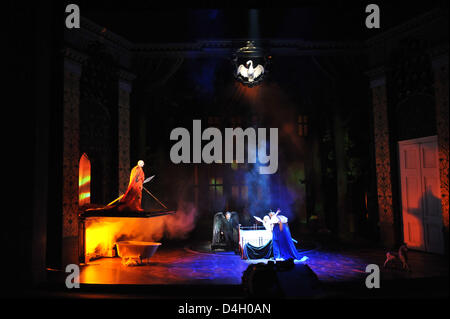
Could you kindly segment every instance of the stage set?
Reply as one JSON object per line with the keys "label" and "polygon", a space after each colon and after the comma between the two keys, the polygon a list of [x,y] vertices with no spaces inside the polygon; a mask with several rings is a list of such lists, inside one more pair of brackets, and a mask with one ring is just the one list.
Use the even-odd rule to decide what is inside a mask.
{"label": "stage set", "polygon": [[[83,0],[66,12],[66,3],[24,7],[17,3],[13,18],[40,16],[47,18],[35,29],[33,19],[20,19],[38,40],[33,50],[23,50],[19,40],[13,43],[18,58],[27,61],[34,52],[40,67],[33,72],[30,63],[17,66],[17,81],[36,88],[37,96],[18,95],[18,103],[34,106],[32,151],[33,202],[8,231],[21,241],[8,254],[26,259],[17,270],[20,283],[13,283],[18,295],[49,297],[99,297],[103,296],[190,297],[350,298],[393,297],[430,298],[448,296],[448,230],[449,226],[448,179],[448,4],[439,0],[405,6],[384,2],[380,6],[382,21],[378,29],[376,15],[369,19],[365,4],[301,5],[297,8],[244,8],[233,10],[206,8],[170,10],[145,4],[101,5]],[[378,268],[382,288],[368,289],[369,264]],[[67,289],[66,265],[76,265],[80,271],[70,284],[80,283],[80,288]],[[77,7],[80,15],[77,28]]]}

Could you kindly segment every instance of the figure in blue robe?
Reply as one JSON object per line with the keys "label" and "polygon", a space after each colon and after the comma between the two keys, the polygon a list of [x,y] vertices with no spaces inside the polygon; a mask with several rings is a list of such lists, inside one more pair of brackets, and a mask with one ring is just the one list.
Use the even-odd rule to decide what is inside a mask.
{"label": "figure in blue robe", "polygon": [[277,214],[281,211],[279,210],[274,214],[273,212],[269,213],[270,220],[273,225],[272,237],[273,257],[275,259],[285,259],[283,260],[291,259],[298,260],[299,258],[298,252],[292,239],[288,224],[288,218],[282,215]]}
{"label": "figure in blue robe", "polygon": [[272,240],[260,247],[253,246],[248,243],[244,246],[244,258],[254,259],[269,258],[273,257],[275,260],[284,259],[284,260],[291,259],[298,260],[300,258],[292,238],[291,235],[288,224],[288,218],[282,215],[279,215],[280,211],[278,209],[276,213],[271,212],[265,216],[263,220],[255,216],[255,219],[263,223],[266,229],[272,232]]}

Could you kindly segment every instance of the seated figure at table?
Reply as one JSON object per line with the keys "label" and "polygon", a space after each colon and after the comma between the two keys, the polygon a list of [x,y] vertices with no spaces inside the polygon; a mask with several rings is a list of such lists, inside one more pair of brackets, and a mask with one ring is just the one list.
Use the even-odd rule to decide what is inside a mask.
{"label": "seated figure at table", "polygon": [[214,218],[213,233],[211,248],[213,250],[220,248],[226,250],[230,250],[237,251],[238,245],[238,232],[239,218],[237,212],[227,212],[224,214],[221,212],[215,214]]}

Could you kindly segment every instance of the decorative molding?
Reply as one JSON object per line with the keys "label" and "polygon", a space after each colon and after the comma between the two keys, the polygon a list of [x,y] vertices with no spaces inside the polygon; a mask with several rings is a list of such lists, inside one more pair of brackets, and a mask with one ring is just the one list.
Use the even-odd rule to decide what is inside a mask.
{"label": "decorative molding", "polygon": [[[132,51],[138,54],[142,54],[159,55],[163,54],[194,55],[201,55],[230,56],[236,49],[245,44],[248,39],[230,39],[226,40],[215,41],[207,40],[201,40],[196,42],[186,43],[143,44],[137,44],[133,46]],[[363,53],[365,49],[363,44],[359,42],[309,42],[299,39],[285,39],[281,40],[269,39],[261,39],[257,43],[274,54],[281,55],[293,55],[297,56],[301,55],[320,54],[352,53],[357,54]]]}
{"label": "decorative molding", "polygon": [[[65,30],[65,41],[69,46],[83,50],[86,48],[88,42],[96,41],[101,42],[106,44],[112,52],[116,52],[116,56],[126,55],[120,63],[122,67],[128,68],[132,55],[137,54],[152,56],[181,56],[185,57],[206,56],[219,56],[228,57],[238,48],[245,44],[248,39],[200,40],[195,42],[173,43],[134,43],[95,23],[86,18],[81,17],[81,28],[76,30]],[[342,53],[349,54],[360,54],[366,51],[364,42],[348,42],[328,41],[316,42],[306,41],[302,39],[267,39],[258,39],[258,44],[270,50],[275,54],[280,55],[290,56],[338,54]]]}
{"label": "decorative molding", "polygon": [[122,69],[120,69],[118,73],[119,79],[119,81],[126,82],[132,82],[136,79],[136,75],[130,72],[126,71]]}
{"label": "decorative molding", "polygon": [[119,47],[127,50],[131,50],[133,44],[125,38],[103,27],[84,17],[81,17],[80,25],[81,29],[87,30],[93,34],[98,36],[98,40],[102,39],[103,40],[107,40]]}
{"label": "decorative molding", "polygon": [[435,70],[447,65],[448,67],[449,61],[449,53],[448,55],[449,49],[449,45],[447,42],[446,44],[432,49],[429,51],[432,61],[432,66]]}
{"label": "decorative molding", "polygon": [[443,9],[437,8],[425,13],[406,22],[400,25],[394,27],[380,34],[370,38],[366,42],[367,46],[369,47],[377,46],[388,40],[401,36],[403,37],[406,33],[411,32],[417,29],[422,28],[426,25],[439,19],[444,17]]}
{"label": "decorative molding", "polygon": [[[120,36],[109,30],[84,17],[81,17],[81,28],[77,32],[81,30],[87,31],[98,40],[107,41],[116,46],[126,50],[135,52],[158,53],[201,51],[205,52],[232,51],[240,47],[248,41],[253,39],[245,38],[239,38],[220,40],[200,40],[195,42],[175,43],[134,43],[121,36]],[[354,50],[359,51],[365,48],[361,42],[346,42],[330,41],[316,42],[306,41],[302,39],[265,39],[257,39],[259,45],[276,49],[283,49],[281,48],[303,51],[317,50],[321,51],[326,50]],[[70,37],[72,30],[68,30],[66,35]]]}
{"label": "decorative molding", "polygon": [[63,54],[65,58],[77,63],[82,64],[88,57],[87,55],[71,47],[66,46],[62,51]]}
{"label": "decorative molding", "polygon": [[[107,44],[108,48],[113,52],[122,67],[130,68],[133,55],[160,56],[180,56],[187,57],[208,56],[229,57],[232,52],[250,39],[199,40],[195,42],[175,43],[134,43],[84,17],[81,17],[81,28],[76,30],[65,29],[65,40],[71,46],[83,51],[86,47],[86,43],[90,41],[97,41]],[[313,42],[300,39],[258,39],[258,44],[270,50],[272,54],[287,56],[354,54],[366,53],[372,47],[382,45],[385,41],[399,36],[433,22],[443,17],[443,12],[439,9],[435,9],[390,29],[365,41],[346,42],[332,41]]]}
{"label": "decorative molding", "polygon": [[82,65],[79,63],[75,62],[72,60],[65,58],[64,61],[64,68],[65,70],[75,74],[79,76],[81,76],[82,69]]}
{"label": "decorative molding", "polygon": [[385,86],[386,84],[386,78],[384,75],[377,78],[370,80],[370,88],[373,88],[381,86]]}
{"label": "decorative molding", "polygon": [[130,82],[119,79],[119,90],[122,90],[128,92],[126,93],[131,93],[132,90],[132,86]]}
{"label": "decorative molding", "polygon": [[368,71],[364,74],[369,77],[369,81],[370,88],[374,89],[373,88],[386,85],[386,74],[387,70],[384,66],[382,67],[376,68]]}
{"label": "decorative molding", "polygon": [[126,71],[122,69],[120,69],[118,73],[119,79],[122,80],[129,82],[132,82],[136,77],[136,75],[130,72]]}
{"label": "decorative molding", "polygon": [[129,72],[122,69],[120,69],[118,73],[119,80],[118,82],[119,86],[119,90],[123,90],[129,93],[131,93],[132,89],[132,85],[131,83],[136,77],[137,76]]}
{"label": "decorative molding", "polygon": [[131,50],[132,46],[131,42],[108,30],[83,17],[81,17],[80,29],[69,29],[65,28],[64,33],[64,37],[65,45],[80,51],[85,51],[91,43],[96,42],[104,44],[108,51],[115,59],[117,64],[124,68],[128,68],[131,66],[132,54]]}
{"label": "decorative molding", "polygon": [[69,47],[65,47],[62,51],[62,52],[64,56],[64,70],[68,71],[79,76],[81,75],[83,62],[87,59],[87,55],[84,54],[74,49]]}

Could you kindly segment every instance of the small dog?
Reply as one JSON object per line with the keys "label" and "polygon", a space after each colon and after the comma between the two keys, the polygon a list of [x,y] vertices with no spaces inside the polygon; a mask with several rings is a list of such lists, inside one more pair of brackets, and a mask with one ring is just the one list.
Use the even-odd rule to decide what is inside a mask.
{"label": "small dog", "polygon": [[410,268],[408,264],[408,258],[407,254],[408,250],[407,246],[404,242],[400,247],[398,251],[398,253],[390,251],[386,253],[386,260],[383,267],[386,268],[386,267],[390,262],[395,260],[397,259],[401,262],[403,270],[410,271]]}

